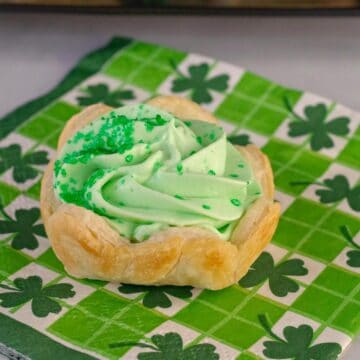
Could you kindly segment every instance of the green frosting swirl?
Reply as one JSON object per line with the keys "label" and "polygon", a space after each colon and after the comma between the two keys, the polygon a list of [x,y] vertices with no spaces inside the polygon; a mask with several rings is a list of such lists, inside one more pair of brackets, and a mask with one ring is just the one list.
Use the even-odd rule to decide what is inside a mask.
{"label": "green frosting swirl", "polygon": [[223,129],[213,124],[195,120],[183,122],[171,114],[148,105],[141,105],[121,107],[93,121],[74,135],[64,146],[54,167],[54,190],[60,200],[87,208],[102,216],[122,235],[136,242],[145,240],[155,232],[170,226],[189,226],[194,225],[209,229],[216,233],[223,239],[228,240],[233,228],[250,203],[260,196],[261,190],[253,175],[250,167],[242,156],[227,140]]}

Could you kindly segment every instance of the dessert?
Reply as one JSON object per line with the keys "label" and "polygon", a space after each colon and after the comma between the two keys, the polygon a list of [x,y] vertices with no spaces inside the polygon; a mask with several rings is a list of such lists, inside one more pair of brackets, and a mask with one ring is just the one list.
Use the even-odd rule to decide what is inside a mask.
{"label": "dessert", "polygon": [[57,158],[48,166],[43,179],[41,193],[41,211],[45,227],[54,251],[70,274],[77,277],[147,285],[189,285],[211,289],[219,289],[237,283],[273,236],[279,217],[279,204],[273,201],[274,189],[271,167],[267,159],[256,146],[235,147],[228,142],[224,131],[211,114],[193,102],[179,97],[162,96],[153,99],[146,104],[132,105],[114,109],[100,104],[91,106],[69,120],[60,137]]}

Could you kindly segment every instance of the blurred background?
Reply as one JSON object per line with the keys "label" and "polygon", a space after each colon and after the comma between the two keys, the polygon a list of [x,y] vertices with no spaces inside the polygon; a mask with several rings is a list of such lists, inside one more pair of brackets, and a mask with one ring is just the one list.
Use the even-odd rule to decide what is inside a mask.
{"label": "blurred background", "polygon": [[61,6],[64,7],[83,7],[84,10],[92,8],[101,8],[103,12],[107,9],[113,11],[145,11],[150,9],[158,11],[171,12],[179,12],[184,10],[202,12],[208,12],[213,10],[236,11],[248,9],[339,9],[357,9],[360,5],[360,0],[0,0],[0,4],[16,7],[22,6],[25,7],[33,6],[40,7],[50,6],[57,7]]}

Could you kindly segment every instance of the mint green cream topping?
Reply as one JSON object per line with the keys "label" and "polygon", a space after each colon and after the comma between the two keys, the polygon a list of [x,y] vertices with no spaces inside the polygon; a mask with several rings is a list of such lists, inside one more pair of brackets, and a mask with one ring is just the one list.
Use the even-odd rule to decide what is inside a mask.
{"label": "mint green cream topping", "polygon": [[123,106],[93,121],[72,137],[63,148],[54,167],[54,187],[56,195],[61,201],[84,207],[102,216],[122,235],[135,242],[144,241],[157,231],[173,226],[198,226],[211,230],[223,239],[228,240],[235,225],[248,206],[261,195],[261,190],[253,175],[252,170],[244,158],[227,140],[223,129],[213,124],[196,120],[183,122],[171,114],[148,105]]}

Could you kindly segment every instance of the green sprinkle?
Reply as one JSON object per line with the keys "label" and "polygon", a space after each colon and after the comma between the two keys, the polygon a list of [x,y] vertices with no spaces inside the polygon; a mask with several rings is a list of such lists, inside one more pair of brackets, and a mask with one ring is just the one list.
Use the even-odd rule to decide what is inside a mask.
{"label": "green sprinkle", "polygon": [[125,180],[123,177],[121,180],[120,178],[120,183],[121,185],[125,184]]}
{"label": "green sprinkle", "polygon": [[134,157],[132,154],[130,154],[125,157],[125,161],[128,163],[132,162],[132,161]]}
{"label": "green sprinkle", "polygon": [[184,124],[189,127],[193,126],[192,125],[192,122],[190,121],[184,121]]}
{"label": "green sprinkle", "polygon": [[192,150],[190,153],[190,156],[196,153],[196,150]]}
{"label": "green sprinkle", "polygon": [[176,168],[178,173],[181,174],[183,173],[183,166],[180,162],[179,164],[177,164]]}
{"label": "green sprinkle", "polygon": [[119,206],[125,206],[125,203],[121,201],[120,201],[116,204]]}
{"label": "green sprinkle", "polygon": [[62,168],[60,172],[63,177],[65,177],[67,174],[66,170],[63,168]]}
{"label": "green sprinkle", "polygon": [[239,207],[241,204],[241,203],[238,199],[234,198],[232,200],[231,198],[231,203],[235,206]]}
{"label": "green sprinkle", "polygon": [[61,167],[61,162],[60,160],[56,160],[54,166],[54,170],[56,178],[57,177],[60,171]]}
{"label": "green sprinkle", "polygon": [[237,178],[240,176],[237,174],[233,173],[228,176],[230,177]]}
{"label": "green sprinkle", "polygon": [[202,207],[203,208],[207,210],[211,209],[211,206],[207,204],[203,204]]}
{"label": "green sprinkle", "polygon": [[224,233],[226,231],[230,224],[225,224],[225,225],[219,228],[218,229],[219,232]]}
{"label": "green sprinkle", "polygon": [[210,169],[208,172],[209,175],[216,175],[216,172],[214,170]]}
{"label": "green sprinkle", "polygon": [[212,141],[216,139],[216,136],[214,132],[211,132],[209,136],[210,140]]}
{"label": "green sprinkle", "polygon": [[239,168],[244,168],[244,164],[240,163],[238,165]]}
{"label": "green sprinkle", "polygon": [[140,120],[144,122],[144,125],[147,131],[152,132],[155,126],[161,126],[167,123],[168,121],[164,119],[159,115],[156,115],[155,118],[148,118]]}
{"label": "green sprinkle", "polygon": [[255,195],[260,195],[262,193],[258,191],[259,192],[255,192]]}
{"label": "green sprinkle", "polygon": [[161,161],[158,161],[154,163],[153,170],[155,172],[164,165]]}
{"label": "green sprinkle", "polygon": [[177,194],[173,196],[176,198],[182,200],[183,200],[185,199],[181,196]]}
{"label": "green sprinkle", "polygon": [[201,136],[197,136],[196,138],[197,142],[201,145],[203,142],[203,140]]}

